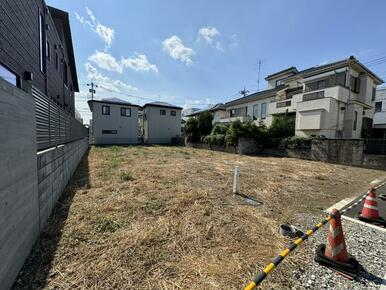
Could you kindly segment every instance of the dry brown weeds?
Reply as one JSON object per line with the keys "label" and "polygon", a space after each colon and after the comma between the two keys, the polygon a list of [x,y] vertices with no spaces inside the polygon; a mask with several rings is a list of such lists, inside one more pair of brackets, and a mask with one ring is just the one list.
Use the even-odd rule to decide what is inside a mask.
{"label": "dry brown weeds", "polygon": [[[320,213],[322,209],[343,198],[362,191],[372,179],[382,176],[382,172],[378,171],[294,159],[244,156],[180,147],[139,147],[93,147],[77,172],[24,268],[15,288],[102,289],[240,289],[274,256],[282,249],[286,242],[277,232],[278,225],[283,222],[291,222],[295,213]],[[290,261],[296,259],[296,254],[283,263],[263,287],[282,289],[291,287],[291,276],[282,274],[291,272],[296,265]],[[231,194],[231,183],[232,173],[234,165],[241,165],[241,192],[254,197],[265,203],[258,208],[245,204],[242,198]]]}

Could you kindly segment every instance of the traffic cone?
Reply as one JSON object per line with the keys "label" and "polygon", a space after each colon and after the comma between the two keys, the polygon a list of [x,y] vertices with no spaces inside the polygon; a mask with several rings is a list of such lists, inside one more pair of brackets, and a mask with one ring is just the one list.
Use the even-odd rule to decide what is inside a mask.
{"label": "traffic cone", "polygon": [[329,221],[330,223],[329,230],[327,238],[327,245],[322,244],[318,246],[316,252],[315,257],[315,261],[322,265],[330,268],[334,270],[345,277],[350,279],[354,279],[357,275],[360,269],[360,266],[357,260],[348,254],[344,237],[343,232],[339,211],[337,209],[333,209],[331,213],[334,217]]}
{"label": "traffic cone", "polygon": [[348,262],[349,258],[344,237],[343,233],[343,229],[341,223],[339,210],[333,208],[332,213],[336,217],[332,219],[331,218],[327,240],[327,244],[325,250],[325,256],[333,260],[345,263]]}
{"label": "traffic cone", "polygon": [[386,226],[386,221],[381,216],[380,218],[379,211],[377,201],[376,191],[375,188],[371,188],[368,194],[365,199],[364,205],[361,213],[359,214],[358,218],[363,221],[375,224],[376,225],[382,226]]}
{"label": "traffic cone", "polygon": [[369,193],[366,198],[365,201],[360,217],[367,219],[375,219],[373,220],[379,219],[379,212],[377,202],[375,189],[373,188],[371,188]]}

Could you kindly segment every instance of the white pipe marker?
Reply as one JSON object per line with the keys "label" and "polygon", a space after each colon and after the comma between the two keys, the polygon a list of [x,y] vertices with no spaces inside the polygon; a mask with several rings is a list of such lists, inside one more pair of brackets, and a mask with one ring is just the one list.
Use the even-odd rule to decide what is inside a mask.
{"label": "white pipe marker", "polygon": [[233,192],[234,194],[239,193],[239,180],[240,172],[240,168],[239,166],[235,166],[234,172],[233,187]]}

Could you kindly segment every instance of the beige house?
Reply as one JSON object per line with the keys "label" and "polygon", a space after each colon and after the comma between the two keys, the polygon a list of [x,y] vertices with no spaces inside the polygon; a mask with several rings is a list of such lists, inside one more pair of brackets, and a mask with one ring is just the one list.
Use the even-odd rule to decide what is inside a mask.
{"label": "beige house", "polygon": [[93,100],[87,101],[92,114],[92,118],[90,121],[90,144],[139,144],[138,131],[138,110],[140,106],[114,98],[113,99]]}
{"label": "beige house", "polygon": [[227,122],[239,119],[243,121],[250,120],[257,122],[263,122],[269,126],[274,117],[286,114],[295,118],[296,136],[324,136],[328,138],[361,138],[363,128],[367,128],[373,116],[373,103],[377,86],[383,83],[383,81],[351,55],[348,59],[299,71],[294,66],[266,77],[268,84],[268,89],[225,103],[228,114],[227,118],[220,121]]}
{"label": "beige house", "polygon": [[182,108],[173,105],[168,103],[162,102],[154,102],[146,104],[142,107],[143,111],[143,139],[144,143],[149,144],[170,144],[173,142],[173,138],[181,137],[181,114]]}

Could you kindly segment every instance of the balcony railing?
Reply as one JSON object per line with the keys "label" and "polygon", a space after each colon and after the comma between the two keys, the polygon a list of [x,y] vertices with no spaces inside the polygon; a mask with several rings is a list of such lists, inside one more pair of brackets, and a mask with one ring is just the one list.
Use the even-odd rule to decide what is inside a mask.
{"label": "balcony railing", "polygon": [[303,101],[308,101],[324,98],[325,94],[324,89],[323,91],[319,91],[311,93],[305,94],[303,96]]}
{"label": "balcony railing", "polygon": [[291,100],[287,100],[285,101],[277,102],[276,104],[276,108],[280,108],[287,107],[291,106]]}

